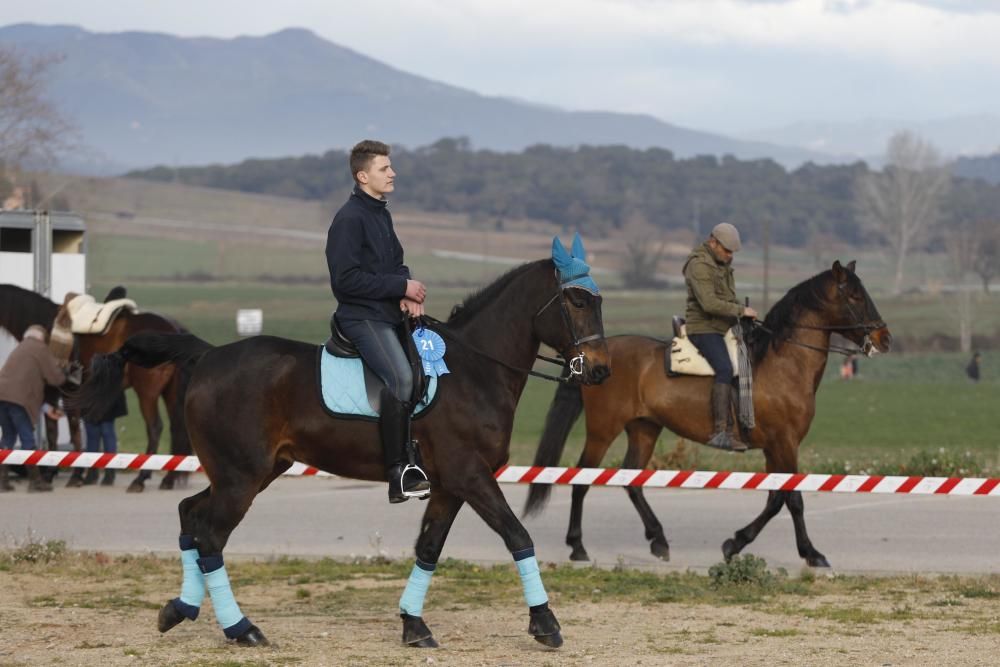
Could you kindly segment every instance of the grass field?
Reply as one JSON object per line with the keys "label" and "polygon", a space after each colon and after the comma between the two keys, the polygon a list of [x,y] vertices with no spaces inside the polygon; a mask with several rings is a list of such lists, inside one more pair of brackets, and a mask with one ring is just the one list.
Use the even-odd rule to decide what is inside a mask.
{"label": "grass field", "polygon": [[[143,309],[169,314],[215,345],[235,340],[235,312],[241,308],[261,308],[264,313],[264,333],[318,343],[326,338],[329,315],[335,305],[329,291],[321,241],[274,241],[247,234],[194,233],[174,234],[134,230],[105,216],[91,223],[88,260],[91,291],[99,297],[115,284],[125,284]],[[801,451],[802,469],[825,472],[931,469],[944,463],[950,469],[1000,473],[1000,422],[995,418],[1000,396],[1000,362],[988,350],[983,357],[983,384],[971,385],[963,374],[966,356],[958,353],[903,353],[897,352],[861,362],[861,379],[847,383],[836,379],[836,357],[819,392],[817,416]],[[461,222],[416,219],[428,233],[418,232],[406,262],[430,286],[429,314],[442,319],[470,292],[490,281],[510,266],[502,261],[443,258],[432,251],[451,237],[435,235]],[[859,260],[859,271],[903,350],[937,335],[956,336],[954,298],[928,289],[890,298],[884,289],[888,278],[885,262],[870,253]],[[684,294],[677,290],[625,291],[614,274],[601,273],[598,278],[604,292],[604,316],[607,334],[634,333],[661,336],[668,332],[670,315],[683,312]],[[239,212],[239,222],[285,226],[281,211],[298,216],[293,227],[321,230],[321,209],[314,203],[305,208],[274,198],[243,200],[239,194],[198,191],[193,205],[174,215],[190,215],[203,208],[206,223],[225,223],[227,206]],[[533,378],[528,384],[516,417],[511,462],[530,464],[554,386]],[[658,443],[660,456],[678,465],[707,469],[762,470],[763,458],[758,452],[738,457],[679,442],[666,433]],[[819,262],[805,254],[776,250],[776,284],[789,285],[818,271]],[[975,294],[974,335],[995,339],[1000,329],[1000,296]],[[128,195],[150,202],[145,209],[124,197],[122,205],[149,215],[170,216],[169,192],[157,188]],[[143,446],[142,425],[133,404],[130,416],[120,422],[124,450],[137,451]],[[941,258],[917,256],[913,262],[914,274],[931,287],[941,282]],[[754,249],[740,256],[739,276],[748,283],[757,282]],[[570,440],[562,463],[574,464],[583,440],[581,419]],[[482,251],[480,236],[468,236],[445,247]],[[606,465],[619,464],[625,452],[622,437],[609,454]],[[502,257],[504,243],[494,237],[491,247]],[[762,295],[750,290],[751,303],[762,304]],[[507,240],[509,244],[534,237],[521,236]],[[773,288],[772,303],[784,290]]]}

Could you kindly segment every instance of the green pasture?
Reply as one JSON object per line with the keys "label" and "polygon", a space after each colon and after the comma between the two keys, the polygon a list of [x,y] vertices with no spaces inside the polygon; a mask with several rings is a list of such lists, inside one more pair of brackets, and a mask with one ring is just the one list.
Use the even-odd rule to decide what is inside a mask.
{"label": "green pasture", "polygon": [[[840,357],[833,357],[819,394],[816,419],[800,453],[804,471],[828,472],[887,471],[904,467],[939,465],[943,461],[954,468],[1000,474],[1000,361],[987,349],[982,361],[983,382],[974,386],[963,375],[967,356],[957,353],[894,353],[861,360],[861,378],[845,383],[835,376]],[[264,313],[264,333],[318,343],[326,338],[329,315],[333,308],[321,246],[314,249],[234,242],[203,242],[111,236],[94,233],[90,243],[91,292],[101,295],[114,284],[125,284],[142,309],[168,314],[208,341],[219,344],[235,340],[235,312],[241,308],[261,308]],[[683,312],[683,294],[678,291],[623,291],[605,280],[603,314],[608,334],[637,333],[660,336],[667,333],[671,314]],[[898,339],[923,340],[938,334],[957,336],[953,297],[929,294],[912,294],[891,298],[878,287],[869,285],[884,318]],[[407,260],[429,286],[428,313],[444,320],[455,303],[505,270],[503,265],[416,255]],[[683,442],[666,432],[658,444],[658,459],[662,465],[708,469],[763,470],[764,458],[759,452],[734,456]],[[510,462],[530,464],[554,387],[543,380],[530,379],[516,416]],[[994,338],[1000,329],[1000,296],[977,294],[973,334]],[[133,402],[130,415],[119,423],[124,451],[138,451],[144,447],[143,425]],[[562,464],[574,464],[583,442],[582,418],[569,441]],[[619,465],[624,455],[624,438],[619,438],[604,465]],[[760,304],[760,295],[751,295],[752,301]]]}

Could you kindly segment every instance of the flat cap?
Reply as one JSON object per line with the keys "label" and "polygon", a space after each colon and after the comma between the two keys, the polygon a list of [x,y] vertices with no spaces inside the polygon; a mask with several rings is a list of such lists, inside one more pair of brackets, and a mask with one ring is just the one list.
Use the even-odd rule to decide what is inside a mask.
{"label": "flat cap", "polygon": [[727,250],[734,253],[741,249],[741,242],[739,233],[735,226],[729,223],[722,222],[716,225],[712,230],[711,235]]}

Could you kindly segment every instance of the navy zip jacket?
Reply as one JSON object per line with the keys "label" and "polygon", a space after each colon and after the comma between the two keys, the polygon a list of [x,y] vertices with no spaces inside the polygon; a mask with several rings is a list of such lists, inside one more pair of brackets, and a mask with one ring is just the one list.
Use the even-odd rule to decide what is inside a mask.
{"label": "navy zip jacket", "polygon": [[396,324],[401,322],[403,316],[399,303],[406,293],[406,282],[410,277],[410,271],[403,263],[403,249],[394,231],[392,220],[385,200],[375,199],[356,186],[352,195],[336,214],[328,231],[326,253],[332,290],[338,302],[337,317],[342,320],[376,320]]}

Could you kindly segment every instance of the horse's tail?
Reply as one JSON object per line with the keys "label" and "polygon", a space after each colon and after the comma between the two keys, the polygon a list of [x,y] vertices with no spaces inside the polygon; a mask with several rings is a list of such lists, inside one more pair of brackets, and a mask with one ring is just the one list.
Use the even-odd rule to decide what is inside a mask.
{"label": "horse's tail", "polygon": [[193,367],[203,355],[213,348],[210,344],[191,334],[169,334],[145,332],[130,337],[120,349],[108,355],[95,355],[91,362],[89,376],[85,383],[72,396],[68,402],[69,407],[78,409],[85,419],[98,420],[109,411],[121,388],[126,362],[146,368],[152,368],[165,363],[176,363],[181,369]]}
{"label": "horse's tail", "polygon": [[[545,425],[534,462],[534,466],[551,466],[558,465],[571,429],[583,410],[583,402],[581,390],[578,385],[560,384],[555,394],[546,417]],[[552,485],[532,483],[530,487],[527,501],[523,513],[525,517],[539,513],[543,510],[549,499]]]}

